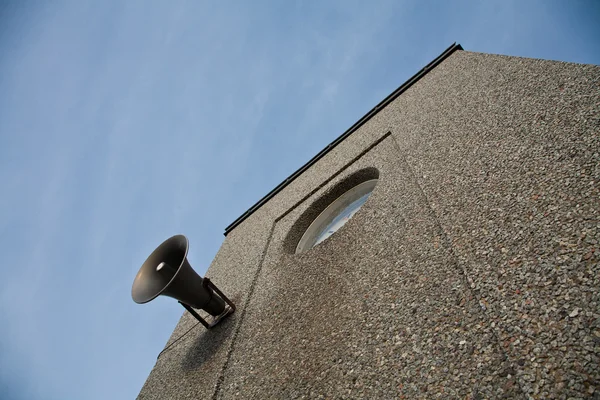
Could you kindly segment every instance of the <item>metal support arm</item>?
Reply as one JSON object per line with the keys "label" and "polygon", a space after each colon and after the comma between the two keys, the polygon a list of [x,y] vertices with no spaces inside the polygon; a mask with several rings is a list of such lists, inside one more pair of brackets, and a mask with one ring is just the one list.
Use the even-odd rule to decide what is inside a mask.
{"label": "metal support arm", "polygon": [[219,323],[223,319],[234,312],[236,308],[233,302],[222,293],[208,278],[203,278],[203,285],[208,289],[210,289],[217,295],[226,303],[224,311],[218,316],[212,318],[210,322],[203,318],[190,306],[180,301],[178,302],[207,329],[210,329]]}

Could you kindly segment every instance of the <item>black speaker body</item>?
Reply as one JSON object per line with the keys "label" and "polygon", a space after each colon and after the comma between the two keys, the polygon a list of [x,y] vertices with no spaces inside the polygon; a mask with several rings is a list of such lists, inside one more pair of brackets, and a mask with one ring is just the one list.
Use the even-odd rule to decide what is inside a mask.
{"label": "black speaker body", "polygon": [[220,315],[225,309],[225,302],[204,284],[204,279],[193,270],[187,259],[189,245],[188,240],[184,235],[177,235],[168,239],[156,248],[143,264],[135,278],[132,288],[132,297],[135,302],[140,304],[149,302],[160,295],[172,297],[194,308],[202,309],[214,316]]}

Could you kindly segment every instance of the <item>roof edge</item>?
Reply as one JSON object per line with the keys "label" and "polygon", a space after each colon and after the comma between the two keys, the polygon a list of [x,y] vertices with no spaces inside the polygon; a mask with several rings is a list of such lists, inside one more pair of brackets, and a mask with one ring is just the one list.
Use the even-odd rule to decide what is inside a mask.
{"label": "roof edge", "polygon": [[463,50],[462,46],[455,42],[442,53],[385,98],[341,135],[328,145],[316,155],[277,186],[257,202],[233,222],[225,228],[224,235],[226,236],[236,227],[263,205],[309,168],[345,139],[353,133],[386,106],[449,56],[457,50]]}

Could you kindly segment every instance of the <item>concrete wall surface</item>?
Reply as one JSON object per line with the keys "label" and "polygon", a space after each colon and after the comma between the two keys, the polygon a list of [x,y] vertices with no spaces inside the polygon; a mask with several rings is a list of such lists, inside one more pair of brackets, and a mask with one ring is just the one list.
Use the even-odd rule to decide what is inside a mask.
{"label": "concrete wall surface", "polygon": [[[212,330],[206,330],[185,312],[139,395],[139,399],[248,399],[353,398],[361,399],[428,398],[600,398],[600,67],[456,51],[235,228],[224,241],[207,274],[238,306],[236,313]],[[306,227],[329,202],[349,187],[378,175],[379,182],[366,203],[352,219],[329,239],[303,254],[294,254],[294,247]]]}

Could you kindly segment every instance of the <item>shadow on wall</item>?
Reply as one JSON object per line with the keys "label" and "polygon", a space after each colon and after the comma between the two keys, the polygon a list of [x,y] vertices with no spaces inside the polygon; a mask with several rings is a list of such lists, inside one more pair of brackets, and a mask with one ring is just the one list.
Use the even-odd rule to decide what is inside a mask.
{"label": "shadow on wall", "polygon": [[[195,329],[201,331],[195,335],[195,338],[188,348],[187,352],[183,355],[181,363],[182,369],[186,371],[191,371],[199,369],[206,363],[210,361],[220,350],[223,345],[233,334],[237,319],[240,314],[239,310],[222,321],[216,326],[211,329],[206,329],[200,324],[193,328],[192,333]],[[236,305],[239,303],[239,296],[235,296],[232,300]]]}

